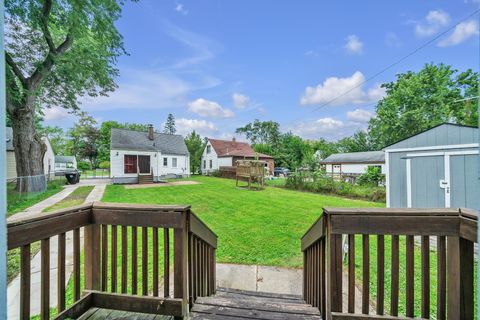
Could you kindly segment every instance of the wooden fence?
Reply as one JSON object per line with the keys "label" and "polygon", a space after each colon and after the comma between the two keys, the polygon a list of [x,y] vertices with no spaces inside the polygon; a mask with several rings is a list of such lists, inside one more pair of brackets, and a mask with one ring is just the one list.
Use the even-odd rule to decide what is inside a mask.
{"label": "wooden fence", "polygon": [[[324,213],[302,238],[302,250],[304,254],[304,297],[307,302],[320,309],[323,319],[401,319],[417,317],[428,319],[432,318],[430,281],[431,269],[436,268],[437,279],[436,296],[436,319],[474,319],[474,244],[477,240],[477,213],[469,210],[441,209],[324,209]],[[361,310],[356,310],[355,304],[356,276],[355,235],[361,235],[362,257],[362,271]],[[370,276],[370,246],[373,236],[377,241],[376,264],[376,313],[370,314],[371,285]],[[347,278],[348,283],[344,290],[343,281],[342,236],[346,236],[348,240]],[[415,298],[414,279],[417,272],[421,275],[420,314],[415,314],[414,307]],[[416,271],[414,260],[414,236],[421,236],[421,269]],[[430,238],[434,236],[437,242],[436,267],[430,263]],[[400,288],[400,252],[406,256],[405,275],[405,287]],[[386,273],[385,244],[386,237],[391,237],[390,267]],[[405,291],[405,305],[399,305],[399,290]],[[390,297],[385,297],[385,283],[390,282]],[[345,290],[349,301],[344,305],[342,296]],[[405,237],[405,247],[400,247],[400,237]],[[384,301],[389,301],[390,309],[386,310]],[[400,314],[399,310],[405,310],[404,314]]]}

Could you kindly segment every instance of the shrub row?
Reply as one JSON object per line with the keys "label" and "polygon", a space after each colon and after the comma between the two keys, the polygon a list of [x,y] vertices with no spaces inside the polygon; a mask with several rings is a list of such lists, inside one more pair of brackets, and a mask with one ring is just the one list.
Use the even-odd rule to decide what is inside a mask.
{"label": "shrub row", "polygon": [[290,174],[287,179],[285,187],[290,189],[320,193],[339,195],[348,197],[359,198],[379,202],[386,202],[386,191],[384,187],[379,187],[372,185],[353,185],[353,184],[341,181],[337,181],[330,177],[320,171],[318,172],[299,172]]}

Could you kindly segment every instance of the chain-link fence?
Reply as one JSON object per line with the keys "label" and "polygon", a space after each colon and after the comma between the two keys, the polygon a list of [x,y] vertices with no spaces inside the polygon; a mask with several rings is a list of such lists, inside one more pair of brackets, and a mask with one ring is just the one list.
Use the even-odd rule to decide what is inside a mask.
{"label": "chain-link fence", "polygon": [[82,169],[80,178],[83,179],[109,179],[110,177],[110,169],[93,169],[91,170],[83,170]]}
{"label": "chain-link fence", "polygon": [[46,174],[31,176],[26,176],[18,177],[7,180],[7,191],[8,203],[12,203],[20,201],[26,199],[30,199],[36,197],[41,194],[47,191],[50,183],[51,185],[56,179],[59,182],[54,184],[64,184],[65,177],[57,177],[53,174]]}

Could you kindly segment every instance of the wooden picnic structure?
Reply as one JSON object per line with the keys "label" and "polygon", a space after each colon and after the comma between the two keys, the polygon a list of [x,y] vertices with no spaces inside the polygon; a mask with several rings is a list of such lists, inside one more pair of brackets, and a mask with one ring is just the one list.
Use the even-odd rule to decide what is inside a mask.
{"label": "wooden picnic structure", "polygon": [[258,188],[260,189],[264,188],[265,176],[265,161],[255,160],[236,160],[236,185],[238,188],[238,182],[243,179],[248,182],[248,189],[250,190],[255,182],[258,184]]}
{"label": "wooden picnic structure", "polygon": [[[477,241],[477,212],[461,209],[387,209],[383,208],[337,209],[327,208],[301,239],[304,265],[303,274],[303,296],[293,296],[234,291],[216,288],[216,261],[217,235],[194,214],[189,206],[167,206],[94,203],[79,206],[8,224],[8,250],[20,248],[20,319],[30,319],[30,295],[38,293],[41,297],[41,319],[50,319],[50,290],[56,286],[57,319],[187,319],[346,319],[429,319],[434,316],[438,319],[474,319],[474,245]],[[31,270],[30,261],[31,243],[41,241],[41,292],[30,292]],[[74,304],[66,309],[66,233],[73,234],[73,271],[72,276]],[[357,258],[362,260],[362,281],[361,310],[356,310],[355,295]],[[53,236],[58,238],[58,266],[56,270],[50,268],[50,240]],[[436,315],[431,314],[431,270],[437,268]],[[372,241],[376,241],[376,283],[371,283],[370,249]],[[415,269],[414,236],[421,236],[421,269]],[[342,238],[345,234],[348,239],[347,268],[344,272],[342,257]],[[435,237],[437,242],[436,266],[430,261],[430,237]],[[406,254],[405,283],[400,284],[400,252]],[[421,292],[415,295],[414,274],[421,274]],[[376,294],[376,309],[373,314],[369,308],[374,286]],[[421,312],[414,313],[415,296],[420,296]],[[50,272],[57,272],[57,283],[50,283]],[[405,291],[406,297],[404,304],[399,300],[400,290]],[[361,244],[361,258],[355,255],[355,246]],[[386,257],[390,257],[391,270],[385,271]],[[386,296],[385,285],[390,282],[391,294]],[[343,272],[347,273],[348,284],[343,286]],[[81,259],[81,236],[83,232],[83,259]],[[387,237],[391,242],[391,249],[385,246]],[[389,301],[390,309],[385,308],[385,301]],[[356,236],[361,238],[361,242],[355,243]],[[349,298],[343,303],[344,293]],[[84,281],[80,281],[82,268]],[[173,291],[168,289],[173,281]]]}

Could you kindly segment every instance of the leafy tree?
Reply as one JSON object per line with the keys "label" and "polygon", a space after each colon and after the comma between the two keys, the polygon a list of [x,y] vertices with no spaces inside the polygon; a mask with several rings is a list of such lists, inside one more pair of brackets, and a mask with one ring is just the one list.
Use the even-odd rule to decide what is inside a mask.
{"label": "leafy tree", "polygon": [[200,137],[200,135],[193,130],[192,132],[185,137],[185,142],[187,146],[188,150],[190,154],[190,172],[195,173],[199,172],[201,168],[201,159],[203,151],[206,145],[205,140]]}
{"label": "leafy tree", "polygon": [[246,126],[235,129],[237,134],[245,134],[246,138],[253,144],[268,144],[273,146],[279,141],[281,134],[279,128],[279,123],[272,121],[262,121],[255,119],[253,123],[248,123]]}
{"label": "leafy tree", "polygon": [[374,149],[369,140],[368,134],[364,131],[357,131],[354,135],[350,137],[346,137],[337,141],[337,148],[338,152],[346,153],[355,152],[369,151],[373,151]]}
{"label": "leafy tree", "polygon": [[[6,0],[5,5],[6,27],[5,46],[7,106],[7,112],[13,128],[13,141],[15,149],[17,171],[19,176],[30,176],[43,174],[43,158],[46,148],[35,125],[35,116],[38,109],[59,106],[74,110],[78,109],[78,97],[86,95],[92,96],[105,95],[116,87],[113,79],[118,75],[118,70],[114,66],[118,57],[125,53],[122,38],[115,26],[115,21],[120,18],[122,0],[105,0],[26,0],[22,1]],[[44,188],[41,184],[29,185],[26,178],[25,183],[16,187],[31,191],[40,190]]]}
{"label": "leafy tree", "polygon": [[41,134],[48,137],[54,153],[56,155],[68,155],[69,153],[67,149],[68,142],[64,130],[60,127],[56,126],[54,127],[50,126],[46,126],[40,130]]}
{"label": "leafy tree", "polygon": [[399,140],[403,139],[445,122],[454,122],[467,125],[478,125],[478,100],[472,100],[467,108],[465,101],[459,101],[465,98],[478,95],[478,73],[468,70],[464,72],[459,72],[451,67],[443,64],[426,64],[423,69],[416,73],[411,71],[397,75],[396,80],[382,85],[386,90],[386,95],[378,104],[376,108],[376,116],[369,121],[369,133],[374,149],[380,149]]}
{"label": "leafy tree", "polygon": [[175,119],[173,115],[174,114],[169,113],[164,127],[164,133],[169,134],[175,134],[176,132],[176,128]]}
{"label": "leafy tree", "polygon": [[99,139],[100,135],[98,128],[96,127],[97,123],[91,116],[84,112],[79,112],[79,121],[69,131],[70,140],[71,144],[71,150],[74,155],[79,159],[88,159],[90,163],[91,168],[96,168],[97,164],[97,157],[98,153],[97,140]]}

